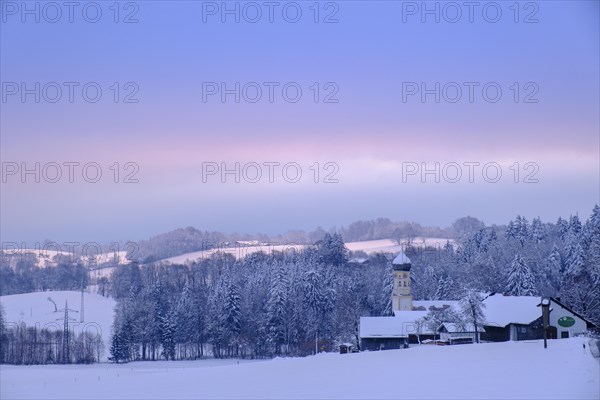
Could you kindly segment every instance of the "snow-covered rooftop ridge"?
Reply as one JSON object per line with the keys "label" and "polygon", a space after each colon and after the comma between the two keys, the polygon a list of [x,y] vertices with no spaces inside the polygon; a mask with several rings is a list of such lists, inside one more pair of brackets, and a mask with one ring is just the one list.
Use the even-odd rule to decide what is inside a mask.
{"label": "snow-covered rooftop ridge", "polygon": [[488,296],[484,301],[485,308],[483,309],[486,319],[486,325],[503,327],[511,323],[518,324],[529,324],[537,319],[541,317],[541,308],[537,306],[541,303],[541,298],[537,296],[507,296],[497,293]]}
{"label": "snow-covered rooftop ridge", "polygon": [[395,317],[360,317],[360,338],[379,338],[377,337],[385,338],[397,337],[398,338],[407,337],[408,333],[405,331],[411,331],[411,329],[404,326],[408,323],[411,327],[414,325],[414,321],[404,321],[403,319]]}
{"label": "snow-covered rooftop ridge", "polygon": [[[475,328],[474,324],[466,323],[468,324],[446,323],[442,323],[442,324],[446,329],[449,333],[454,333],[475,332]],[[485,332],[485,329],[479,323],[478,326],[478,333]]]}
{"label": "snow-covered rooftop ridge", "polygon": [[411,263],[410,259],[406,256],[402,250],[400,250],[399,254],[395,257],[392,263],[394,265],[400,265],[407,264],[411,264]]}
{"label": "snow-covered rooftop ridge", "polygon": [[[504,327],[510,324],[529,324],[537,319],[541,316],[541,308],[537,306],[541,301],[541,297],[537,296],[510,296],[499,293],[493,294],[488,294],[482,293],[484,307],[483,312],[486,318],[485,325]],[[440,309],[450,305],[456,312],[460,312],[459,302],[451,300],[436,300],[432,301],[413,301],[413,309],[421,311],[429,311],[434,308]],[[396,316],[402,312],[395,312]]]}
{"label": "snow-covered rooftop ridge", "polygon": [[[529,324],[541,316],[541,308],[537,306],[540,304],[541,298],[537,296],[507,296],[497,293],[491,295],[487,294],[483,294],[484,304],[483,312],[486,318],[485,325],[504,327],[510,324]],[[432,310],[451,307],[455,312],[460,313],[460,309],[459,302],[455,300],[417,300],[413,302],[413,311],[394,311],[395,316],[405,322],[412,321],[414,322]]]}

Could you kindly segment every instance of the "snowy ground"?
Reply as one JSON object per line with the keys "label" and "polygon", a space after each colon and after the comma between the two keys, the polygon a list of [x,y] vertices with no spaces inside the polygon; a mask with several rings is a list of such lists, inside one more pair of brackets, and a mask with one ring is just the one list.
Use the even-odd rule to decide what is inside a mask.
{"label": "snowy ground", "polygon": [[574,338],[550,341],[548,349],[544,350],[541,342],[515,342],[449,346],[417,346],[409,349],[344,355],[326,354],[310,357],[251,362],[224,360],[207,360],[191,362],[142,362],[122,365],[104,364],[85,366],[0,366],[0,398],[84,399],[99,398],[332,398],[355,399],[359,398],[490,399],[598,399],[600,395],[600,361],[592,357],[588,349],[582,347],[583,339]]}
{"label": "snowy ground", "polygon": [[81,292],[73,291],[48,291],[5,296],[0,296],[0,304],[4,310],[7,325],[24,323],[28,326],[54,330],[63,329],[64,311],[55,311],[55,306],[48,298],[52,299],[59,310],[64,309],[66,301],[69,308],[77,312],[70,312],[70,317],[74,318],[73,322],[69,324],[71,330],[77,334],[86,331],[101,334],[105,345],[103,359],[107,360],[110,342],[111,328],[113,321],[115,301],[97,294],[84,293],[83,321],[81,317]]}

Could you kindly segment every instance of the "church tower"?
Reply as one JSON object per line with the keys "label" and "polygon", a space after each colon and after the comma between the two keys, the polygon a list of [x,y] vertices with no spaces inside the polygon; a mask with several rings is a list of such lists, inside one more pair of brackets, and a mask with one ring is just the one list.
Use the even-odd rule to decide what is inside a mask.
{"label": "church tower", "polygon": [[413,306],[412,303],[412,296],[410,286],[410,277],[411,261],[401,250],[397,257],[393,260],[392,264],[394,277],[394,283],[392,301],[392,307],[394,311],[412,311]]}

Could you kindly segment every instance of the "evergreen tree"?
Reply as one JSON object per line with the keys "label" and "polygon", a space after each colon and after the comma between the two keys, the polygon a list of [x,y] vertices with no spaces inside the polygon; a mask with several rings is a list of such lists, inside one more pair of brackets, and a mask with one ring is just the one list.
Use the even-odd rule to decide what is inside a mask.
{"label": "evergreen tree", "polygon": [[241,300],[237,284],[230,278],[227,287],[224,308],[225,316],[224,327],[229,346],[233,345],[237,354],[239,342],[239,334],[241,330]]}
{"label": "evergreen tree", "polygon": [[449,275],[443,274],[439,279],[435,296],[435,300],[455,300],[455,285],[453,280]]}
{"label": "evergreen tree", "polygon": [[382,299],[381,303],[383,306],[380,310],[380,315],[385,316],[389,316],[393,315],[393,306],[392,302],[394,282],[393,277],[393,271],[391,267],[386,270],[386,274],[384,280],[384,284],[382,294]]}
{"label": "evergreen tree", "polygon": [[211,341],[213,345],[213,354],[215,358],[220,358],[224,355],[222,351],[224,346],[226,345],[227,336],[225,321],[225,313],[223,307],[226,295],[224,281],[223,279],[219,279],[217,283],[213,287],[208,299],[209,319],[208,330]]}
{"label": "evergreen tree", "polygon": [[559,217],[557,221],[556,225],[558,229],[558,233],[561,240],[564,240],[569,228],[569,226],[568,222],[560,217]]}
{"label": "evergreen tree", "polygon": [[565,274],[575,277],[579,275],[584,272],[585,266],[585,256],[584,251],[580,243],[576,243],[568,257],[565,272]]}
{"label": "evergreen tree", "polygon": [[591,239],[588,256],[588,263],[590,267],[590,274],[593,281],[595,285],[600,286],[600,234],[594,234]]}
{"label": "evergreen tree", "polygon": [[517,253],[510,267],[506,291],[509,295],[518,296],[529,296],[536,295],[535,278],[524,260],[519,253]]}
{"label": "evergreen tree", "polygon": [[5,357],[6,359],[6,349],[5,349],[7,341],[7,337],[6,339],[7,333],[5,324],[4,309],[3,307],[0,303],[0,364],[2,364],[6,362]]}
{"label": "evergreen tree", "polygon": [[110,353],[113,361],[117,363],[121,361],[125,361],[127,358],[128,351],[121,331],[117,327],[112,335],[110,349]]}
{"label": "evergreen tree", "polygon": [[282,263],[278,263],[277,268],[271,280],[271,286],[269,292],[269,299],[267,305],[268,337],[269,342],[274,346],[275,354],[281,354],[281,346],[286,342],[286,331],[285,327],[286,321],[286,317],[288,313],[288,302],[287,295],[289,290],[285,270]]}
{"label": "evergreen tree", "polygon": [[577,214],[573,216],[570,216],[570,217],[568,225],[569,225],[569,231],[573,234],[577,235],[581,232],[582,226],[581,222]]}
{"label": "evergreen tree", "polygon": [[595,204],[592,214],[587,222],[585,226],[587,247],[587,264],[590,270],[590,275],[594,284],[600,286],[600,207]]}
{"label": "evergreen tree", "polygon": [[166,360],[171,360],[175,359],[175,348],[176,340],[175,342],[176,329],[177,329],[175,321],[176,317],[176,314],[174,310],[169,311],[167,315],[162,317],[161,322],[161,345],[163,350],[163,354]]}
{"label": "evergreen tree", "polygon": [[516,239],[518,230],[513,220],[510,220],[507,226],[506,232],[505,233],[507,238],[510,239]]}
{"label": "evergreen tree", "polygon": [[550,253],[546,260],[544,273],[545,277],[545,282],[555,289],[560,287],[561,274],[563,273],[563,269],[562,260],[558,247],[554,244]]}
{"label": "evergreen tree", "polygon": [[516,238],[523,247],[530,236],[530,229],[529,224],[526,218],[519,215],[516,219]]}
{"label": "evergreen tree", "polygon": [[545,239],[546,235],[544,226],[539,217],[533,219],[530,232],[531,234],[531,238],[534,243],[540,243]]}
{"label": "evergreen tree", "polygon": [[348,251],[340,234],[329,234],[328,232],[318,245],[318,252],[319,262],[323,264],[338,266],[345,264],[347,260]]}

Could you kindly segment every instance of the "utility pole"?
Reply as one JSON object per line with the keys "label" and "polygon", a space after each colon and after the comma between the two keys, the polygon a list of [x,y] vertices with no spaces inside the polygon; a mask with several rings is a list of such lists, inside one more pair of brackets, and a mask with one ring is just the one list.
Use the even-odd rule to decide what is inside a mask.
{"label": "utility pole", "polygon": [[[75,321],[75,319],[69,317],[69,311],[77,313],[79,311],[70,309],[69,310],[67,301],[65,301],[65,308],[56,311],[60,312],[64,312],[64,317],[62,318],[63,322],[63,363],[67,364],[70,363],[70,358],[69,337],[69,328],[68,324]],[[58,321],[62,319],[57,319]]]}

